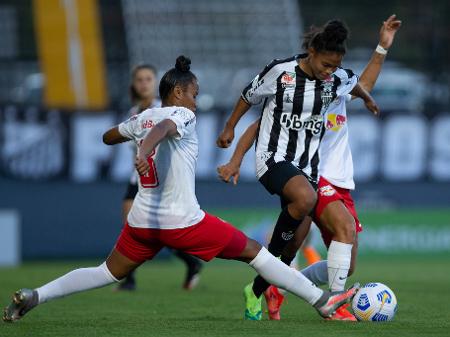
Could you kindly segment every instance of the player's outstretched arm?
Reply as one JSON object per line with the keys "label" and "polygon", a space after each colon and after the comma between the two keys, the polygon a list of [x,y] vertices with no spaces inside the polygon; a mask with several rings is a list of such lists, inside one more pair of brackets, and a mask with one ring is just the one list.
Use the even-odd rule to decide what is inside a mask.
{"label": "player's outstretched arm", "polygon": [[259,123],[261,119],[258,119],[250,125],[242,135],[239,140],[235,150],[230,160],[227,164],[219,166],[217,170],[219,178],[228,183],[232,177],[233,179],[233,184],[236,185],[238,181],[240,173],[240,168],[243,159],[245,155],[253,144],[256,138]]}
{"label": "player's outstretched arm", "polygon": [[167,137],[174,136],[177,134],[177,128],[175,122],[169,119],[165,119],[159,123],[154,126],[151,130],[145,137],[139,147],[135,162],[135,166],[139,174],[143,175],[147,174],[150,168],[147,158],[150,154],[163,139]]}
{"label": "player's outstretched arm", "polygon": [[114,145],[116,144],[125,142],[130,140],[130,139],[121,135],[119,131],[118,126],[112,128],[103,134],[103,143],[107,145]]}
{"label": "player's outstretched arm", "polygon": [[381,71],[382,66],[387,55],[387,52],[392,45],[397,31],[400,29],[402,21],[398,20],[395,14],[393,14],[385,21],[383,23],[380,29],[379,36],[379,42],[377,48],[374,52],[369,62],[362,73],[359,82],[362,87],[370,93],[376,82]]}
{"label": "player's outstretched arm", "polygon": [[218,147],[223,148],[228,148],[231,144],[234,139],[234,131],[235,127],[243,115],[250,109],[251,105],[246,102],[240,97],[235,106],[231,115],[228,119],[226,123],[224,128],[218,137],[216,143]]}

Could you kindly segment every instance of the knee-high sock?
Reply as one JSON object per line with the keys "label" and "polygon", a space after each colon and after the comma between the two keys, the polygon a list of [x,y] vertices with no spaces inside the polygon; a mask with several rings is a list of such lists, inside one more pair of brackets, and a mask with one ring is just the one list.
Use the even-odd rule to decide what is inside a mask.
{"label": "knee-high sock", "polygon": [[328,252],[328,278],[329,286],[331,291],[340,291],[344,290],[346,281],[350,267],[351,259],[352,244],[348,244],[336,241],[332,241],[329,247]]}
{"label": "knee-high sock", "polygon": [[266,248],[262,247],[258,254],[249,264],[266,280],[271,284],[284,289],[302,298],[309,303],[315,305],[324,294],[324,291],[317,287],[309,280],[298,271],[288,266],[268,252]]}
{"label": "knee-high sock", "polygon": [[39,304],[75,293],[101,287],[105,286],[114,282],[119,282],[111,273],[108,269],[106,263],[106,262],[97,267],[77,269],[70,272],[57,279],[50,282],[37,289],[36,290],[39,296]]}

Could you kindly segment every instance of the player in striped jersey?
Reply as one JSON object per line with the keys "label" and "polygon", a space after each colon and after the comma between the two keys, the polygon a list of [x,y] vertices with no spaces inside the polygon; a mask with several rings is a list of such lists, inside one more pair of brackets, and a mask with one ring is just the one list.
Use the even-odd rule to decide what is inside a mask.
{"label": "player in striped jersey", "polygon": [[[147,109],[161,106],[161,101],[156,97],[155,92],[157,81],[157,70],[153,65],[147,64],[140,64],[133,68],[131,75],[131,83],[129,89],[131,101],[134,105],[130,110],[126,118],[138,115],[143,111]],[[187,270],[185,279],[182,287],[187,290],[192,290],[198,284],[200,271],[202,267],[202,263],[196,258],[190,255],[180,251],[174,250],[173,253],[186,264]],[[138,182],[139,176],[136,170],[132,171],[123,200],[122,207],[123,224],[127,222],[127,217],[131,209],[134,199],[138,192]],[[135,290],[136,286],[135,275],[135,271],[132,271],[114,290]],[[130,144],[133,148],[133,152],[136,153],[136,145]]]}
{"label": "player in striped jersey", "polygon": [[[349,95],[333,102],[326,112],[326,131],[320,149],[319,181],[318,204],[314,213],[314,220],[321,230],[325,244],[328,248],[336,238],[352,243],[351,258],[333,255],[333,251],[328,252],[329,261],[322,261],[301,271],[316,284],[328,283],[330,288],[336,290],[344,287],[347,274],[351,275],[355,266],[355,258],[357,250],[357,238],[356,233],[362,229],[355,211],[354,204],[349,191],[354,188],[352,159],[348,139],[348,134],[346,110],[346,103],[352,97]],[[372,89],[377,79],[384,61],[387,49],[392,45],[395,35],[401,24],[393,14],[383,24],[380,30],[380,40],[377,48],[361,76],[361,84],[368,92]],[[218,168],[219,175],[226,183],[232,178],[236,185],[239,175],[239,167],[245,154],[253,143],[256,136],[259,121],[255,121],[245,132],[242,136],[229,163]],[[296,233],[294,239],[290,241],[283,253],[282,260],[289,264],[305,237],[312,220],[308,217]],[[279,319],[279,307],[284,299],[274,287],[270,287],[265,293],[271,319]],[[340,308],[333,318],[345,320],[356,320],[349,312]]]}
{"label": "player in striped jersey", "polygon": [[[346,50],[347,28],[340,20],[328,21],[322,28],[313,28],[305,36],[303,47],[307,53],[280,60],[274,60],[245,88],[233,111],[217,141],[218,147],[228,147],[234,138],[234,128],[240,119],[252,105],[263,103],[262,115],[256,142],[256,175],[264,187],[272,194],[276,194],[288,202],[279,215],[269,246],[269,251],[276,256],[280,256],[288,241],[293,238],[295,232],[304,219],[312,210],[317,200],[315,189],[317,183],[319,158],[319,146],[325,132],[324,123],[324,114],[332,102],[349,94],[362,98],[370,111],[377,113],[379,109],[373,99],[357,82],[357,78],[351,70],[339,68]],[[247,308],[245,314],[246,319],[261,319],[260,300],[262,294],[268,285],[262,277],[256,277],[254,282],[246,287]]]}

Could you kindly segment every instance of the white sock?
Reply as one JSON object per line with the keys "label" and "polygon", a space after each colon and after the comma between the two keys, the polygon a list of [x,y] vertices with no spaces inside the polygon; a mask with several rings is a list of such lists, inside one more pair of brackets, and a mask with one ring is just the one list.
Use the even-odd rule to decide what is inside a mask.
{"label": "white sock", "polygon": [[311,281],[318,286],[320,286],[328,283],[328,264],[326,260],[324,260],[315,263],[301,270],[300,272]]}
{"label": "white sock", "polygon": [[329,247],[328,252],[328,278],[329,286],[331,291],[340,291],[344,290],[347,277],[350,266],[351,260],[351,253],[353,245],[335,241],[332,241]]}
{"label": "white sock", "polygon": [[320,288],[318,288],[309,280],[298,271],[288,266],[268,252],[263,246],[257,255],[249,264],[268,282],[278,287],[283,288],[300,297],[312,305],[316,303],[324,293]]}
{"label": "white sock", "polygon": [[57,279],[50,282],[37,289],[36,290],[39,296],[39,305],[48,301],[75,293],[91,289],[102,287],[118,281],[111,273],[108,269],[105,262],[97,267],[77,269],[70,272]]}

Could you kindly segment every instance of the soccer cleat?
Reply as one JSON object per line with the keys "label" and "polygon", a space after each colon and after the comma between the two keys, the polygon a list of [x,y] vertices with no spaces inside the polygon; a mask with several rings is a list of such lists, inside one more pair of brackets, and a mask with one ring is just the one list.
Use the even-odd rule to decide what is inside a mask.
{"label": "soccer cleat", "polygon": [[311,265],[317,262],[321,261],[321,256],[313,246],[307,246],[302,249],[303,255],[308,265]]}
{"label": "soccer cleat", "polygon": [[3,321],[8,322],[12,322],[20,319],[29,311],[38,305],[38,295],[37,291],[29,289],[20,289],[14,293],[11,304],[7,306],[4,310]]}
{"label": "soccer cleat", "polygon": [[186,276],[186,278],[183,284],[183,288],[186,290],[192,290],[198,285],[200,278],[200,272],[202,268],[203,267],[201,262],[197,262],[193,267],[189,267]]}
{"label": "soccer cleat", "polygon": [[348,310],[348,308],[350,304],[348,303],[347,303],[337,309],[335,313],[329,318],[326,319],[329,320],[348,321],[357,321],[356,317]]}
{"label": "soccer cleat", "polygon": [[356,294],[360,288],[360,283],[356,283],[347,290],[343,291],[333,292],[324,294],[324,299],[320,299],[314,306],[320,315],[325,318],[331,318],[335,314],[337,309],[346,304],[350,302]]}
{"label": "soccer cleat", "polygon": [[261,303],[262,298],[257,298],[254,293],[252,288],[253,284],[254,283],[249,283],[244,289],[244,296],[246,304],[246,307],[244,316],[244,320],[261,320],[262,316]]}
{"label": "soccer cleat", "polygon": [[280,320],[280,308],[284,300],[284,296],[280,293],[277,287],[271,285],[264,293],[265,298],[266,300],[269,317],[270,320]]}

